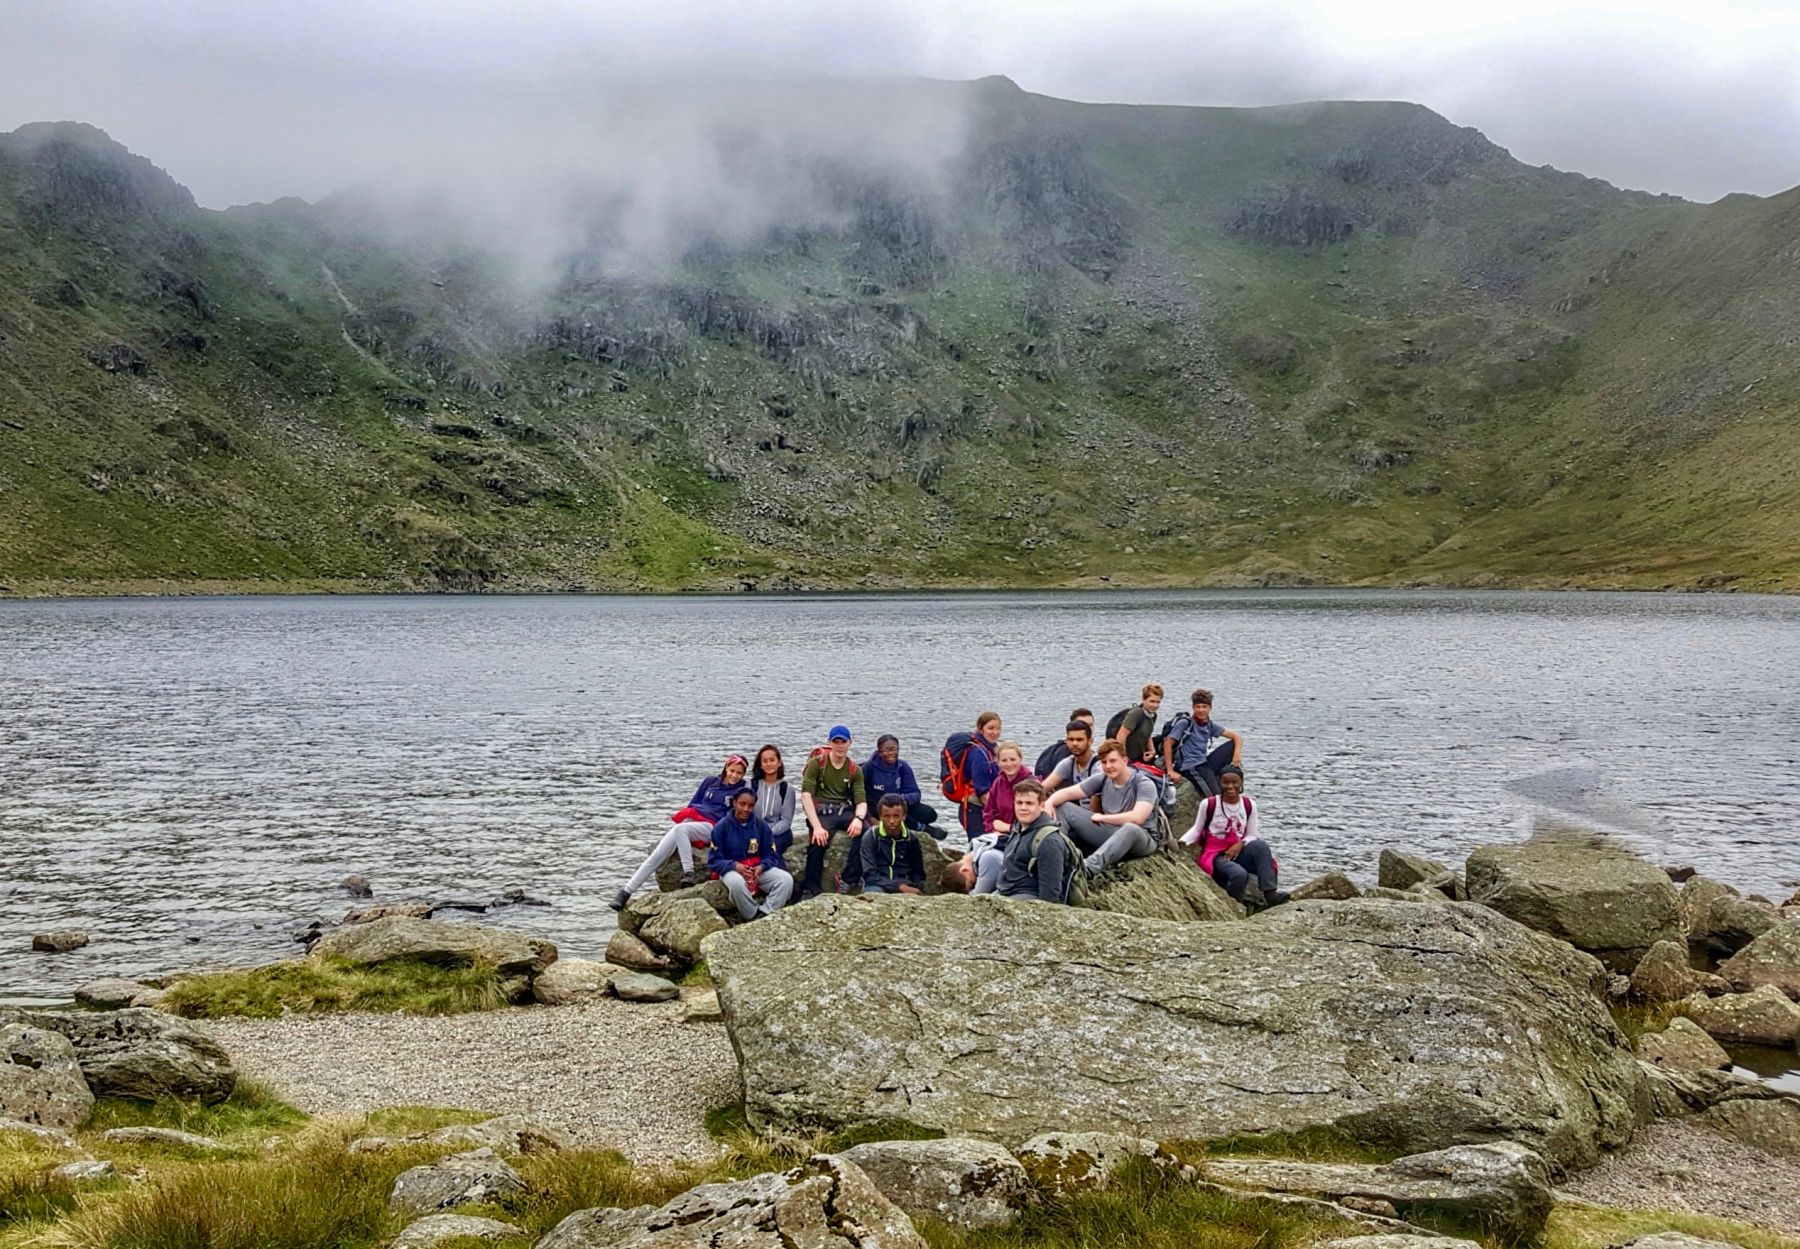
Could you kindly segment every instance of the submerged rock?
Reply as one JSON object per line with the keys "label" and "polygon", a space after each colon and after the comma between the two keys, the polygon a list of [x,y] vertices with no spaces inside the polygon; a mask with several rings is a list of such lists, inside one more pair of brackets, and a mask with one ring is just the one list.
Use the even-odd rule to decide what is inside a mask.
{"label": "submerged rock", "polygon": [[146,986],[139,982],[117,977],[105,977],[84,983],[76,988],[73,995],[78,1004],[98,1009],[109,1010],[129,1006],[135,997],[145,991]]}
{"label": "submerged rock", "polygon": [[534,1249],[693,1249],[704,1246],[727,1246],[731,1249],[927,1249],[905,1212],[882,1195],[857,1165],[840,1156],[820,1155],[785,1173],[770,1173],[735,1182],[701,1185],[659,1207],[581,1210],[566,1217],[539,1241]]}
{"label": "submerged rock", "polygon": [[1625,850],[1608,845],[1561,837],[1538,837],[1517,845],[1481,846],[1470,855],[1466,869],[1469,897],[1531,928],[1563,940],[1600,958],[1610,969],[1628,975],[1651,946],[1663,940],[1683,941],[1686,933],[1674,887],[1664,872]]}
{"label": "submerged rock", "polygon": [[1120,1131],[1165,1140],[1329,1127],[1380,1146],[1417,1151],[1477,1140],[1516,1139],[1560,1165],[1582,1165],[1629,1138],[1636,1115],[1638,1066],[1595,991],[1603,973],[1595,961],[1469,904],[1399,905],[1365,901],[1290,904],[1242,924],[1177,924],[994,898],[827,898],[709,938],[704,949],[742,1070],[749,1118],[760,1125],[853,1124],[900,1118],[948,1132],[1017,1142],[1050,1130]]}
{"label": "submerged rock", "polygon": [[347,911],[341,922],[345,925],[367,924],[383,919],[397,917],[427,919],[435,908],[435,903],[419,900],[377,902],[367,906],[353,908]]}
{"label": "submerged rock", "polygon": [[89,945],[88,933],[77,931],[58,931],[33,935],[31,946],[32,950],[38,952],[68,952]]}
{"label": "submerged rock", "polygon": [[58,1032],[23,1020],[0,1017],[0,1119],[15,1120],[28,1124],[59,1128],[78,1127],[87,1119],[95,1098],[84,1078],[75,1051],[69,1040]]}

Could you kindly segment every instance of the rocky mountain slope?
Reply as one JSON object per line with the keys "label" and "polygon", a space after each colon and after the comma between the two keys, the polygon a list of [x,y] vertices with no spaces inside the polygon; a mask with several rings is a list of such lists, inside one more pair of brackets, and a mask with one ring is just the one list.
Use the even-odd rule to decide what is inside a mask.
{"label": "rocky mountain slope", "polygon": [[1800,192],[1698,206],[1519,163],[1480,135],[1412,104],[1334,103],[1251,110],[1073,104],[991,81],[926,85],[966,110],[968,138],[937,185],[824,170],[830,216],[728,245],[698,240],[674,264],[628,276],[577,251],[559,257],[554,282],[528,290],[484,254],[376,230],[355,195],[205,211],[168,175],[87,125],[34,124],[0,137],[0,583],[17,592],[193,586],[471,588],[1404,583],[1800,587]]}

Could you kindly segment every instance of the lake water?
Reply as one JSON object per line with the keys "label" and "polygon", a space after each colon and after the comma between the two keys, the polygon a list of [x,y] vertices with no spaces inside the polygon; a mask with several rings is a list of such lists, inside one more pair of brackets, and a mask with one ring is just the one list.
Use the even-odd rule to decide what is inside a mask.
{"label": "lake water", "polygon": [[[723,754],[777,741],[794,760],[839,720],[855,729],[859,755],[891,730],[930,787],[942,738],[992,706],[1034,757],[1078,703],[1110,715],[1154,678],[1181,704],[1196,683],[1217,690],[1216,720],[1245,734],[1250,786],[1289,883],[1337,866],[1366,881],[1384,844],[1457,861],[1478,843],[1522,838],[1542,819],[1612,830],[1661,863],[1691,863],[1744,889],[1784,898],[1800,883],[1800,600],[1746,596],[1290,591],[787,598],[262,598],[0,602],[0,997],[60,997],[85,977],[290,956],[295,918],[342,913],[341,876],[360,870],[384,897],[487,897],[516,885],[555,904],[499,919],[553,937],[565,953],[598,955],[613,924],[607,897]],[[87,929],[93,945],[58,957],[27,953],[30,934],[53,928]]]}

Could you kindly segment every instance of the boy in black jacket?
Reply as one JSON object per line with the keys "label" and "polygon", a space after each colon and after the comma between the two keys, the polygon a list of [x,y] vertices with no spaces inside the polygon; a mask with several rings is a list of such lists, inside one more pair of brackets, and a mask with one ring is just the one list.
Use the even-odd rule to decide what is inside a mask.
{"label": "boy in black jacket", "polygon": [[905,799],[896,794],[886,794],[878,806],[879,827],[859,839],[862,858],[862,888],[864,893],[890,893],[921,894],[925,881],[922,851],[916,835],[904,825],[908,807]]}

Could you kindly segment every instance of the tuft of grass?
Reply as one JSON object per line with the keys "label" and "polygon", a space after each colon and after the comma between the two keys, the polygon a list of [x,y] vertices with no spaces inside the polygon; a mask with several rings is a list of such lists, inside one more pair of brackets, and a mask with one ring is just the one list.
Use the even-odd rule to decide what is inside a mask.
{"label": "tuft of grass", "polygon": [[1673,1018],[1684,1013],[1679,1002],[1655,1004],[1635,1003],[1613,1003],[1610,1008],[1614,1021],[1633,1046],[1642,1035],[1663,1030]]}
{"label": "tuft of grass", "polygon": [[392,1230],[385,1203],[393,1178],[405,1161],[376,1154],[347,1154],[336,1137],[316,1136],[292,1153],[273,1158],[170,1168],[148,1182],[77,1210],[47,1231],[42,1242],[59,1249],[370,1249]]}
{"label": "tuft of grass", "polygon": [[918,1229],[933,1249],[1095,1249],[1102,1246],[1131,1246],[1135,1249],[1289,1249],[1332,1237],[1362,1235],[1364,1230],[1351,1222],[1287,1206],[1193,1187],[1146,1161],[1138,1160],[1121,1169],[1113,1187],[1030,1208],[1009,1226],[976,1230],[959,1229],[931,1220],[920,1220]]}
{"label": "tuft of grass", "polygon": [[45,1145],[28,1135],[16,1133],[0,1133],[0,1233],[6,1233],[33,1221],[54,1219],[74,1209],[75,1199],[72,1185],[51,1175],[53,1168],[69,1159],[65,1153]]}
{"label": "tuft of grass", "polygon": [[308,1115],[279,1098],[266,1084],[240,1077],[230,1098],[220,1104],[206,1105],[196,1100],[169,1098],[148,1102],[109,1097],[97,1099],[85,1129],[96,1132],[123,1126],[147,1126],[164,1127],[211,1137],[222,1142],[292,1128],[308,1122]]}
{"label": "tuft of grass", "polygon": [[714,983],[704,960],[700,960],[693,965],[677,982],[680,986],[687,987],[712,988]]}
{"label": "tuft of grass", "polygon": [[711,1138],[721,1141],[730,1141],[743,1132],[750,1130],[744,1106],[740,1100],[708,1109],[703,1116],[703,1127]]}
{"label": "tuft of grass", "polygon": [[202,974],[178,981],[168,992],[160,1008],[187,1018],[243,1017],[272,1018],[288,1013],[340,1013],[349,1011],[441,1015],[496,1009],[508,1003],[493,965],[446,966],[417,959],[399,959],[367,968],[341,960],[308,958],[246,969]]}

